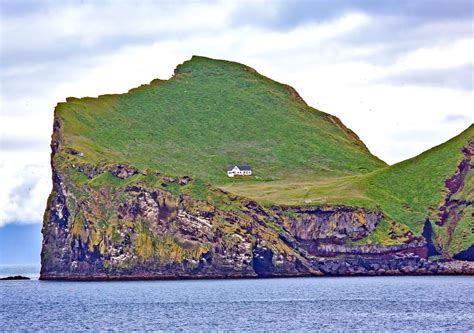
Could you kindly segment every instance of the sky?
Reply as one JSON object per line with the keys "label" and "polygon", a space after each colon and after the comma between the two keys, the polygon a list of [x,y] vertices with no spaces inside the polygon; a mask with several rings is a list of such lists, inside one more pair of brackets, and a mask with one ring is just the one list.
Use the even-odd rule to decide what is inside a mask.
{"label": "sky", "polygon": [[[175,66],[195,55],[199,55],[235,61],[251,66],[264,75],[295,87],[308,104],[338,117],[361,137],[373,153],[390,164],[412,157],[458,134],[474,122],[473,74],[474,70],[474,1],[452,0],[375,0],[345,1],[335,0],[305,1],[299,0],[245,1],[48,1],[0,0],[0,228],[10,225],[41,223],[47,197],[51,189],[50,143],[54,106],[69,96],[81,97],[123,92],[157,78],[166,79],[172,76]],[[20,228],[12,228],[11,237],[18,237]]]}

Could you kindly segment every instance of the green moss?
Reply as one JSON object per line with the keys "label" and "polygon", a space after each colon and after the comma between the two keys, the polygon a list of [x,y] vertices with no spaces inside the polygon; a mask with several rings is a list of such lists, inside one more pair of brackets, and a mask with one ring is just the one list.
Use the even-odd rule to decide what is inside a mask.
{"label": "green moss", "polygon": [[198,200],[203,200],[203,201],[207,200],[210,193],[207,187],[204,182],[200,179],[197,179],[190,184],[189,188],[191,189],[191,193],[193,197],[194,198]]}
{"label": "green moss", "polygon": [[295,218],[297,217],[297,213],[292,209],[288,209],[284,211],[283,216],[290,218]]}
{"label": "green moss", "polygon": [[[447,191],[445,184],[446,180],[456,173],[458,165],[464,157],[460,150],[470,141],[474,139],[474,126],[471,127],[456,137],[441,145],[433,148],[416,157],[381,170],[366,176],[367,186],[366,194],[380,206],[389,217],[406,225],[417,234],[421,234],[426,217],[431,217],[432,221],[436,219],[436,210],[443,202]],[[433,213],[429,208],[434,208]]]}
{"label": "green moss", "polygon": [[172,183],[171,183],[166,187],[166,191],[167,191],[175,195],[179,195],[181,192],[181,187],[178,183],[174,182]]}
{"label": "green moss", "polygon": [[102,235],[100,231],[98,230],[93,226],[90,229],[89,233],[88,246],[88,250],[89,252],[93,252],[94,251],[94,247],[97,246],[98,246],[100,250],[100,246],[102,241]]}
{"label": "green moss", "polygon": [[[216,208],[223,211],[240,211],[242,207],[240,200],[231,197],[232,196],[222,192],[211,185],[207,184],[200,179],[196,179],[184,187],[183,187],[181,191],[186,194],[191,196],[194,200],[204,201]],[[203,209],[202,204],[200,209]]]}
{"label": "green moss", "polygon": [[139,234],[135,236],[134,243],[134,249],[139,258],[143,260],[146,259],[153,257],[155,251],[154,244],[152,238],[149,234],[145,233],[139,233]]}
{"label": "green moss", "polygon": [[462,188],[455,194],[450,198],[453,200],[461,200],[465,201],[474,202],[474,169],[469,169],[464,180],[464,182]]}
{"label": "green moss", "polygon": [[210,250],[211,245],[206,243],[199,243],[180,239],[173,237],[164,237],[156,238],[151,231],[146,223],[147,222],[137,222],[136,227],[136,233],[133,240],[133,246],[134,252],[141,261],[145,261],[151,258],[158,258],[158,260],[164,263],[180,263],[186,260],[191,261],[199,260],[202,255]]}
{"label": "green moss", "polygon": [[118,232],[117,227],[118,222],[117,222],[114,220],[112,220],[108,226],[107,229],[106,234],[109,240],[113,243],[118,244],[122,241],[122,237],[120,233]]}
{"label": "green moss", "polygon": [[105,269],[109,269],[111,268],[111,264],[110,261],[106,260],[104,260],[103,259],[102,264]]}
{"label": "green moss", "polygon": [[89,186],[92,188],[96,189],[105,186],[121,187],[123,186],[125,182],[121,179],[113,175],[109,172],[105,172],[95,177],[89,182]]}
{"label": "green moss", "polygon": [[206,243],[197,243],[186,241],[188,242],[181,241],[175,238],[168,237],[157,240],[155,249],[155,253],[161,262],[166,263],[181,263],[185,260],[190,261],[198,261],[204,253],[208,252],[211,248],[211,245]]}
{"label": "green moss", "polygon": [[278,224],[268,221],[266,221],[266,225],[272,229],[279,234],[281,234],[285,233],[283,227]]}
{"label": "green moss", "polygon": [[75,185],[79,186],[84,185],[88,183],[89,179],[85,174],[81,172],[76,168],[75,168],[71,166],[65,168],[66,175]]}
{"label": "green moss", "polygon": [[74,236],[78,237],[84,240],[86,239],[83,235],[84,226],[82,216],[77,216],[72,222],[72,224],[71,235]]}
{"label": "green moss", "polygon": [[409,229],[406,225],[389,220],[384,217],[378,224],[375,230],[366,237],[358,241],[351,243],[357,245],[382,245],[386,246],[395,245],[399,245],[404,244],[407,240],[406,236],[409,231]]}
{"label": "green moss", "polygon": [[51,208],[52,202],[57,194],[55,192],[53,188],[53,190],[50,194],[47,199],[46,207],[45,211],[43,215],[43,221],[45,222],[49,221]]}
{"label": "green moss", "polygon": [[447,253],[452,256],[468,248],[474,244],[474,218],[473,220],[474,213],[474,209],[473,205],[470,205],[465,208],[464,213],[462,217],[457,224],[453,234],[451,238],[452,240],[449,248]]}
{"label": "green moss", "polygon": [[440,226],[436,224],[432,223],[433,231],[433,238],[438,251],[439,251],[445,256],[452,256],[468,248],[474,244],[474,220],[471,216],[474,216],[474,206],[469,202],[467,203],[460,203],[450,211],[448,218],[444,222],[444,224]]}

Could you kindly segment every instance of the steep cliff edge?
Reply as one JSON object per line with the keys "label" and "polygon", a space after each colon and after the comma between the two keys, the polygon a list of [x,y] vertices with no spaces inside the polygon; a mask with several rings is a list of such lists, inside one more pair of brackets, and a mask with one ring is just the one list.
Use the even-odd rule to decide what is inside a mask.
{"label": "steep cliff edge", "polygon": [[[51,147],[53,186],[44,216],[41,279],[74,279],[81,280],[258,277],[287,276],[417,274],[474,274],[474,266],[468,261],[452,261],[457,254],[468,260],[473,241],[466,226],[472,225],[472,127],[447,148],[452,154],[452,161],[436,172],[435,183],[428,188],[449,188],[430,201],[422,202],[397,188],[383,183],[405,172],[406,165],[389,167],[371,154],[357,136],[334,117],[309,107],[293,89],[270,80],[243,65],[198,57],[179,66],[174,77],[166,82],[158,80],[123,95],[108,95],[97,98],[70,99],[56,108]],[[243,196],[233,185],[247,187],[276,184],[281,187],[282,182],[305,195],[302,201],[287,197],[291,205]],[[322,202],[315,203],[307,198],[307,185],[298,185],[302,178],[320,187],[321,179],[334,179]],[[229,180],[224,171],[227,164],[239,162],[254,165],[256,177]],[[351,183],[351,196],[341,198],[339,180]],[[408,163],[408,172],[413,175],[412,163]],[[429,203],[439,201],[439,206],[430,207]],[[432,154],[422,161],[433,159]]]}
{"label": "steep cliff edge", "polygon": [[[144,172],[134,171],[132,176],[112,173],[116,168],[97,170],[97,175],[89,180],[84,179],[78,183],[73,179],[82,173],[76,165],[63,174],[55,173],[55,185],[49,201],[49,209],[45,215],[44,242],[42,257],[41,279],[106,280],[115,279],[207,278],[340,275],[397,274],[472,273],[472,265],[464,264],[447,269],[445,263],[427,261],[426,242],[421,238],[414,238],[399,245],[346,245],[369,236],[385,218],[381,212],[349,207],[264,207],[255,202],[224,193],[189,177],[175,178]],[[113,181],[113,185],[103,180]]]}

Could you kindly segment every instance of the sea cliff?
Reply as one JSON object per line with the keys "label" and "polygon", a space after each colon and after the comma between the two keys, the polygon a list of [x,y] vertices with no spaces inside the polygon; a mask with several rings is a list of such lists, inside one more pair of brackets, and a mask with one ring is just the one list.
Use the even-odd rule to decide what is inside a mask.
{"label": "sea cliff", "polygon": [[[473,251],[473,126],[448,143],[409,161],[389,167],[372,155],[360,139],[337,118],[308,107],[293,88],[273,82],[243,65],[194,57],[190,62],[180,65],[174,77],[168,81],[155,80],[149,85],[135,89],[124,95],[108,95],[93,99],[70,99],[56,107],[51,146],[51,160],[53,185],[44,216],[41,280],[84,280],[289,277],[294,276],[474,274]],[[226,112],[221,101],[236,107],[246,102],[245,98],[263,103],[259,113],[252,112],[242,117],[267,117],[268,112],[290,119],[275,128],[276,133],[268,134],[272,127],[243,127],[233,135],[236,147],[222,147],[221,142],[235,129],[234,118],[213,121]],[[225,164],[216,159],[230,160],[236,156],[252,161],[258,173],[251,179],[228,180],[225,176]],[[181,105],[191,108],[204,99],[207,103],[200,108],[193,109],[182,119],[163,110]],[[228,95],[218,94],[228,82],[240,93],[235,101]],[[416,188],[410,188],[410,177],[421,171],[427,179]],[[296,148],[294,142],[309,140],[314,134],[315,146]],[[266,145],[258,146],[256,131],[261,131]],[[228,126],[227,130],[213,131],[207,126]],[[266,104],[279,105],[276,111],[265,111]],[[207,139],[207,145],[194,146],[195,141]],[[175,131],[180,125],[189,126],[188,131]],[[318,129],[304,132],[308,123]],[[437,161],[442,154],[446,161],[440,165]],[[122,129],[124,123],[130,124],[128,130]],[[286,130],[293,136],[282,137]],[[173,95],[178,90],[182,100]],[[209,82],[211,77],[222,83]],[[293,151],[303,149],[292,157]],[[253,84],[260,89],[256,94]]]}

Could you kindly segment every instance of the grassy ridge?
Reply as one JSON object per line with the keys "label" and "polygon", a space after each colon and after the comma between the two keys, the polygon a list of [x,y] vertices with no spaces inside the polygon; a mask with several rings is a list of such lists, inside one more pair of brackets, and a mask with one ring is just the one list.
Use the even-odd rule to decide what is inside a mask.
{"label": "grassy ridge", "polygon": [[474,125],[470,127],[456,137],[413,158],[375,172],[367,176],[367,195],[381,207],[389,216],[406,224],[413,230],[421,232],[424,220],[429,216],[434,222],[437,217],[438,209],[442,204],[447,191],[444,181],[456,173],[458,165],[464,157],[461,151],[470,141],[474,140]]}
{"label": "grassy ridge", "polygon": [[[468,146],[469,142],[474,141],[474,128],[472,124],[468,129],[452,139],[417,156],[389,167],[381,168],[370,173],[345,177],[333,177],[313,179],[293,179],[293,181],[277,181],[265,183],[251,182],[245,184],[239,183],[222,186],[223,189],[264,202],[293,205],[308,204],[339,204],[381,209],[384,213],[388,220],[406,225],[408,229],[402,227],[397,229],[410,230],[416,235],[420,235],[423,229],[424,223],[428,217],[433,223],[438,220],[439,209],[443,204],[447,191],[445,181],[456,173],[458,166],[463,158],[462,148]],[[470,204],[464,212],[464,216],[458,224],[455,230],[453,248],[449,250],[452,254],[466,248],[474,243],[474,235],[471,230],[474,226],[472,216],[469,212],[473,210]],[[474,195],[474,189],[473,185],[474,173],[471,168],[467,175],[462,190],[453,198],[458,200],[472,202]],[[441,244],[447,237],[447,228],[434,225],[435,231],[439,236]],[[381,228],[388,230],[387,225],[383,225]],[[388,244],[390,240],[386,239],[382,242]]]}
{"label": "grassy ridge", "polygon": [[141,169],[147,168],[156,169],[169,174],[192,175],[214,183],[227,183],[231,181],[226,177],[225,170],[228,164],[251,164],[260,180],[288,179],[295,176],[312,178],[316,175],[348,175],[369,172],[386,165],[371,154],[359,140],[335,122],[334,117],[309,107],[285,86],[260,75],[253,70],[240,64],[197,57],[193,59],[179,66],[174,77],[167,81],[155,81],[151,84],[133,90],[127,94],[104,96],[98,98],[72,99],[58,107],[57,114],[63,121],[66,145],[85,154],[88,161],[94,162],[103,160],[129,163]]}
{"label": "grassy ridge", "polygon": [[[142,170],[156,170],[169,175],[189,175],[217,186],[224,190],[268,204],[298,205],[338,204],[382,209],[387,219],[370,237],[370,241],[383,244],[391,244],[403,238],[407,231],[420,235],[426,218],[435,221],[446,194],[445,180],[454,174],[463,156],[461,149],[474,139],[474,125],[457,137],[418,156],[390,167],[369,152],[363,143],[335,117],[308,106],[292,88],[269,79],[242,64],[199,57],[194,57],[176,68],[174,77],[166,81],[157,80],[121,95],[107,95],[96,98],[69,99],[57,107],[55,116],[61,119],[64,151],[75,151],[83,154],[82,161],[91,165],[117,163],[125,163]],[[469,216],[462,219],[454,231],[454,242],[449,251],[464,249],[474,242]],[[248,164],[254,167],[256,177],[229,179],[224,172],[229,164]],[[447,239],[447,231],[441,227],[434,230],[440,239]],[[465,188],[459,195],[462,201],[473,193]],[[92,182],[114,182],[113,177],[103,177]],[[472,171],[468,175],[465,187],[472,187]],[[396,239],[388,237],[389,232],[398,235]]]}

